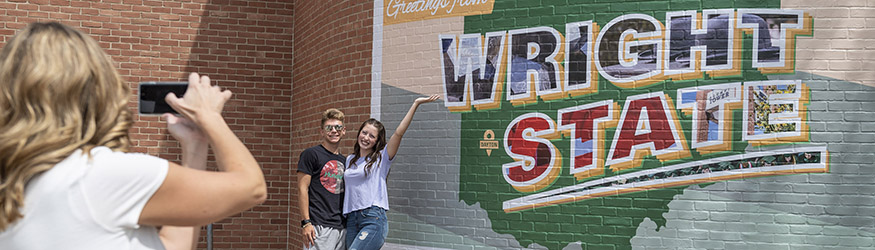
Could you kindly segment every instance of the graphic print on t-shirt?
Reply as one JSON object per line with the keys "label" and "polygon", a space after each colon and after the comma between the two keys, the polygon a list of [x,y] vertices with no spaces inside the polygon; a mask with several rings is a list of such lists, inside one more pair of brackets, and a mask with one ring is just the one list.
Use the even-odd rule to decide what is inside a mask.
{"label": "graphic print on t-shirt", "polygon": [[343,187],[344,163],[336,160],[329,161],[323,166],[320,177],[320,181],[324,188],[329,191],[335,194],[339,194],[343,192],[344,188]]}

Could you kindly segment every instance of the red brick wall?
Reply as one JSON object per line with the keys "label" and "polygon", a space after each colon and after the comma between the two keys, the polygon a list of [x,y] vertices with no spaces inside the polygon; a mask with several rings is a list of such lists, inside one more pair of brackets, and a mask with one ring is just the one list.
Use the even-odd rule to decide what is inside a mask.
{"label": "red brick wall", "polygon": [[358,126],[370,116],[371,61],[373,17],[373,1],[353,0],[355,1],[296,1],[294,20],[294,63],[292,105],[292,145],[291,149],[292,167],[292,179],[290,215],[290,232],[289,249],[299,249],[302,244],[299,223],[302,218],[297,205],[297,185],[295,181],[294,173],[300,153],[305,149],[320,143],[319,129],[322,112],[329,108],[338,108],[346,114],[347,135],[341,141],[341,152],[346,156],[352,151]]}
{"label": "red brick wall", "polygon": [[[214,249],[287,249],[289,245],[289,213],[292,169],[291,128],[293,2],[277,0],[243,1],[214,0],[184,1],[114,0],[91,1],[33,0],[29,1],[0,1],[0,46],[17,31],[31,22],[55,20],[70,25],[93,36],[114,60],[118,68],[135,90],[139,81],[177,81],[186,79],[189,72],[195,71],[208,75],[221,86],[230,88],[235,94],[224,113],[228,123],[256,157],[263,168],[268,184],[269,197],[265,203],[241,214],[215,224]],[[178,161],[180,149],[174,140],[169,140],[163,124],[155,117],[136,117],[135,128],[131,131],[134,141],[133,150],[159,156],[166,159]],[[131,94],[131,108],[136,111],[135,94]],[[363,77],[357,77],[358,82],[367,82]],[[200,247],[205,247],[203,235]]]}

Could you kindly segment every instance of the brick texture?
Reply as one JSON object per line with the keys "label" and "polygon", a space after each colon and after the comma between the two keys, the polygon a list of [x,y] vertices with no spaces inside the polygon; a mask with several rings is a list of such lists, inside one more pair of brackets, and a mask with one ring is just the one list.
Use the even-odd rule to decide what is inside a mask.
{"label": "brick texture", "polygon": [[[0,46],[19,30],[34,21],[58,21],[76,28],[92,36],[116,62],[116,66],[135,91],[138,81],[178,81],[187,79],[188,72],[198,72],[208,75],[219,85],[231,89],[235,94],[223,113],[229,125],[253,153],[263,168],[268,184],[269,198],[264,204],[214,224],[214,249],[286,249],[288,245],[288,214],[290,202],[291,124],[293,2],[272,0],[256,1],[205,0],[201,1],[166,1],[134,0],[78,1],[42,0],[38,1],[0,1]],[[164,129],[165,124],[156,117],[138,116],[132,129],[133,151],[146,153],[179,162],[181,150]],[[132,92],[130,107],[136,111],[136,95]],[[202,232],[200,248],[205,248],[205,233]]]}
{"label": "brick texture", "polygon": [[[230,125],[263,165],[271,194],[265,204],[215,224],[214,249],[300,249],[302,244],[295,171],[300,152],[319,143],[319,124],[322,110],[336,107],[346,113],[347,134],[341,143],[341,153],[351,154],[359,124],[370,116],[381,116],[390,135],[415,98],[443,88],[437,49],[438,34],[477,33],[564,24],[571,21],[598,20],[601,26],[619,15],[642,13],[663,21],[663,11],[735,8],[802,9],[814,18],[814,35],[797,37],[795,67],[791,73],[763,76],[769,80],[800,80],[808,87],[807,119],[809,137],[802,143],[776,146],[790,149],[812,145],[825,147],[830,153],[829,172],[727,180],[679,188],[654,190],[608,199],[598,204],[582,201],[508,214],[489,204],[519,196],[518,192],[503,192],[508,187],[504,180],[476,183],[478,176],[501,174],[500,166],[479,150],[467,150],[485,137],[484,130],[502,131],[513,117],[530,112],[556,113],[558,109],[591,102],[590,97],[557,100],[516,107],[504,102],[508,115],[476,109],[468,113],[449,112],[441,101],[421,106],[394,161],[388,186],[390,230],[386,249],[514,249],[518,248],[647,249],[873,249],[875,157],[875,94],[872,57],[873,0],[835,1],[711,1],[689,0],[651,1],[497,1],[493,15],[415,21],[379,27],[384,30],[379,114],[371,114],[373,1],[273,1],[211,0],[189,1],[110,0],[96,1],[18,0],[0,2],[0,45],[30,21],[58,20],[91,34],[115,60],[122,74],[136,87],[136,82],[182,80],[191,71],[205,73],[237,94],[224,113]],[[166,133],[163,122],[154,117],[138,117],[133,131],[134,149],[178,162],[180,148]],[[621,99],[637,90],[616,91],[602,78],[603,92]],[[752,80],[742,76],[717,80],[721,83]],[[505,153],[503,148],[492,151],[492,158]],[[667,85],[662,90],[675,91],[679,86]],[[569,145],[566,136],[555,144]],[[135,109],[135,96],[132,92],[130,108]],[[552,187],[580,183],[573,180]],[[570,150],[562,146],[566,159]]]}

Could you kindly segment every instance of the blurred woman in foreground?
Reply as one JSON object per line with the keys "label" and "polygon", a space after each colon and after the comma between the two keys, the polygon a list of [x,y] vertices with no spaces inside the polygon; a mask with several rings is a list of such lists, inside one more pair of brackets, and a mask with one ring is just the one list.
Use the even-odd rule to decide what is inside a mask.
{"label": "blurred woman in foreground", "polygon": [[[201,225],[217,221],[262,203],[266,197],[266,187],[261,169],[249,151],[228,127],[220,113],[231,92],[211,85],[208,77],[192,73],[189,78],[189,87],[183,99],[169,94],[166,100],[182,117],[164,114],[170,132],[180,143],[182,150],[182,166],[153,156],[127,152],[130,141],[128,131],[132,123],[128,103],[131,92],[107,55],[92,38],[65,25],[53,22],[32,24],[20,31],[0,51],[0,249],[192,249]],[[208,146],[213,149],[220,172],[205,171]]]}

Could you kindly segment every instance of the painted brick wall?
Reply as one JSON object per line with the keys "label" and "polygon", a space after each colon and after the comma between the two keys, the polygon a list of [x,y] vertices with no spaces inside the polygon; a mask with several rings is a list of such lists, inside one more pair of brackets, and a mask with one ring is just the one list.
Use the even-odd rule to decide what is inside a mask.
{"label": "painted brick wall", "polygon": [[[236,93],[225,109],[224,115],[230,126],[252,152],[263,168],[268,184],[269,197],[265,203],[241,214],[215,224],[214,249],[286,249],[288,244],[288,223],[291,152],[291,123],[293,3],[288,1],[239,1],[217,0],[189,1],[114,0],[100,1],[80,1],[37,0],[31,1],[0,1],[0,44],[4,44],[18,30],[31,22],[53,20],[70,25],[92,36],[116,62],[116,66],[134,90],[140,81],[178,81],[187,79],[187,74],[193,71],[208,75],[220,85]],[[154,117],[135,117],[136,122],[131,132],[134,142],[133,151],[144,152],[178,162],[180,150],[176,142],[168,138],[163,122]],[[136,94],[131,93],[131,109],[136,111]],[[205,248],[203,232],[200,247]]]}
{"label": "painted brick wall", "polygon": [[[767,80],[800,80],[811,92],[807,108],[810,139],[805,145],[783,146],[790,149],[809,145],[824,146],[830,153],[829,172],[740,179],[651,191],[585,206],[551,206],[524,213],[506,213],[486,203],[505,200],[509,193],[487,189],[493,185],[508,185],[500,180],[480,183],[470,181],[496,171],[483,150],[470,147],[484,139],[484,129],[503,130],[508,123],[499,113],[450,112],[442,102],[421,106],[396,158],[389,182],[390,230],[387,249],[504,249],[508,248],[593,249],[875,249],[875,153],[875,74],[871,68],[873,1],[648,1],[565,1],[553,3],[526,1],[496,0],[493,15],[422,20],[380,27],[384,54],[377,55],[382,77],[378,97],[371,96],[374,1],[110,1],[0,1],[0,45],[29,21],[56,20],[72,25],[95,37],[113,58],[134,88],[139,81],[182,80],[189,71],[204,72],[236,93],[225,117],[262,164],[269,182],[269,199],[265,204],[216,224],[215,249],[301,249],[295,169],[301,150],[319,143],[318,124],[322,110],[334,107],[346,112],[348,131],[342,143],[342,153],[350,154],[358,125],[369,116],[380,116],[391,134],[415,97],[442,92],[440,67],[422,67],[419,61],[440,65],[437,34],[481,33],[518,27],[554,26],[563,33],[566,22],[596,19],[602,26],[619,14],[647,13],[664,22],[664,11],[726,8],[776,8],[804,10],[814,18],[813,36],[797,38],[796,67],[790,74],[767,75]],[[172,160],[178,160],[179,147],[168,138],[161,122],[151,117],[138,117],[134,132],[135,151],[151,153]],[[553,114],[567,103],[559,100],[546,106],[531,105],[512,111],[518,114],[538,111]],[[615,215],[628,212],[638,217],[633,219]],[[491,155],[503,154],[504,148],[498,148]]]}
{"label": "painted brick wall", "polygon": [[371,1],[356,0],[354,1],[296,1],[294,20],[294,47],[292,108],[291,129],[291,159],[290,171],[292,182],[289,211],[289,249],[300,249],[303,243],[299,221],[303,218],[297,205],[297,194],[296,171],[298,158],[303,150],[321,143],[320,130],[321,113],[328,108],[337,108],[345,113],[346,136],[341,141],[341,153],[347,155],[351,153],[358,127],[365,120],[370,118],[372,25],[373,5]]}
{"label": "painted brick wall", "polygon": [[[554,28],[568,40],[565,24],[593,19],[603,30],[612,19],[628,14],[645,14],[666,25],[667,11],[718,9],[745,9],[802,10],[813,19],[813,35],[795,37],[794,68],[781,74],[763,74],[751,66],[751,36],[737,37],[744,54],[740,75],[725,78],[705,76],[691,80],[668,79],[644,88],[620,88],[600,77],[599,94],[558,97],[550,100],[537,99],[526,105],[513,105],[507,101],[509,83],[501,78],[500,107],[477,107],[454,113],[442,103],[421,106],[393,163],[388,183],[390,228],[387,249],[831,249],[875,249],[875,139],[875,84],[871,65],[873,34],[874,1],[613,1],[551,1],[495,0],[492,13],[465,17],[419,18],[393,23],[384,20],[381,26],[383,51],[375,54],[381,66],[380,115],[390,134],[409,107],[411,101],[419,96],[446,91],[439,35],[479,34],[545,26]],[[566,201],[518,211],[503,211],[502,201],[586,183],[600,178],[572,179],[568,170],[570,163],[569,134],[551,140],[561,153],[559,177],[541,191],[515,191],[502,176],[502,164],[513,162],[503,143],[489,155],[480,146],[486,130],[494,130],[494,139],[501,143],[511,119],[538,111],[558,122],[557,110],[609,99],[623,107],[627,96],[663,91],[677,102],[676,90],[687,86],[706,87],[714,84],[783,80],[800,82],[807,87],[807,137],[801,142],[770,145],[748,145],[739,132],[731,140],[744,146],[732,146],[721,155],[790,151],[819,146],[829,152],[828,168],[818,173],[801,173],[725,179],[690,185],[671,186],[591,199],[566,191]],[[647,166],[606,173],[605,178],[660,167],[654,158]],[[692,139],[690,116],[676,111],[689,144]],[[417,9],[399,5],[396,20]],[[616,128],[607,128],[608,137],[601,142],[609,148]],[[736,110],[735,124],[743,123],[744,115]]]}

